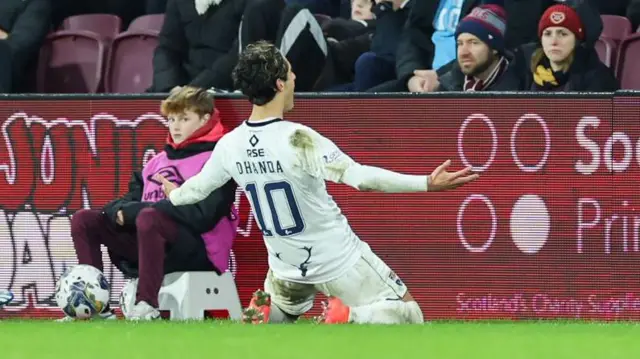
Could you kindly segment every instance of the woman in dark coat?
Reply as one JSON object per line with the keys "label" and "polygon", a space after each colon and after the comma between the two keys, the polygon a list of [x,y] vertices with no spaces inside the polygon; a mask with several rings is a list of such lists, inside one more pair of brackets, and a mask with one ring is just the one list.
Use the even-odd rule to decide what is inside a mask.
{"label": "woman in dark coat", "polygon": [[612,70],[602,63],[599,58],[594,46],[602,30],[602,22],[596,10],[590,7],[589,3],[581,2],[574,8],[563,4],[559,4],[549,7],[545,12],[539,22],[538,31],[540,40],[538,44],[524,45],[523,50],[524,56],[530,60],[529,88],[533,91],[553,91],[610,92],[618,90],[619,84]]}

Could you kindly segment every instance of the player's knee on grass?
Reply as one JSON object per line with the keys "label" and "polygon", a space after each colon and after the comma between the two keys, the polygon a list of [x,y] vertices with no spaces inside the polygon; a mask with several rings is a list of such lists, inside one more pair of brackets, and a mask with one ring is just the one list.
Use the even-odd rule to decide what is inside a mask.
{"label": "player's knee on grass", "polygon": [[[266,292],[270,294],[272,306],[272,310],[276,306],[280,312],[296,318],[310,310],[312,307],[316,292],[313,285],[291,282],[277,278],[270,272],[268,272],[264,287]],[[273,319],[270,315],[270,321]]]}
{"label": "player's knee on grass", "polygon": [[272,303],[269,318],[269,323],[275,323],[273,324],[284,323],[292,323],[296,322],[299,316],[287,313],[274,304]]}
{"label": "player's knee on grass", "polygon": [[410,301],[405,301],[407,307],[406,315],[407,313],[407,319],[408,323],[413,324],[420,324],[424,323],[424,317],[421,309],[417,302],[414,300]]}
{"label": "player's knee on grass", "polygon": [[406,314],[408,323],[413,323],[415,324],[424,323],[424,319],[422,311],[417,302],[413,297],[408,290],[402,298],[402,301],[406,303],[407,307],[406,308]]}

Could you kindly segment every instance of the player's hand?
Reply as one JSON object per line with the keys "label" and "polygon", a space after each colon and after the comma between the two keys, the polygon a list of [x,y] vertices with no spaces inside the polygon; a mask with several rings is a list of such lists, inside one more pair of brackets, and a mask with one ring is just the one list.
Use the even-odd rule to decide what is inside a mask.
{"label": "player's hand", "polygon": [[153,178],[162,183],[162,189],[167,199],[169,198],[170,193],[178,187],[175,183],[171,182],[168,180],[163,176],[159,174],[156,174]]}
{"label": "player's hand", "polygon": [[118,210],[116,217],[116,223],[121,226],[124,226],[124,219],[122,210]]}
{"label": "player's hand", "polygon": [[475,180],[479,178],[479,174],[472,174],[471,166],[456,172],[447,172],[447,168],[451,165],[451,160],[447,160],[433,171],[428,180],[428,191],[444,191],[457,188]]}

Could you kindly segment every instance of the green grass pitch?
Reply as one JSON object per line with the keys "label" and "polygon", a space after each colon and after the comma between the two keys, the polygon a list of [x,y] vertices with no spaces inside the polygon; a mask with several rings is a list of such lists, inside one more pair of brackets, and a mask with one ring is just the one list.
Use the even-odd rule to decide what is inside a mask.
{"label": "green grass pitch", "polygon": [[248,325],[219,321],[211,321],[186,323],[164,321],[137,323],[121,321],[102,321],[61,323],[38,320],[27,321],[8,320],[0,322],[0,359],[93,358],[136,359],[140,358],[169,359],[213,358],[228,359],[258,358],[263,359],[367,358],[402,359],[416,358],[513,359],[627,359],[640,358],[640,324],[630,323],[545,322],[435,322],[422,325],[387,326],[361,325],[319,325],[310,323],[282,325]]}

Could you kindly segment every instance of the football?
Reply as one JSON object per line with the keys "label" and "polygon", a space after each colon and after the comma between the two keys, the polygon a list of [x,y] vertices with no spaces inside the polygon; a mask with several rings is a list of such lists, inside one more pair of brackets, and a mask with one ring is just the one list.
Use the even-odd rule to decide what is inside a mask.
{"label": "football", "polygon": [[56,285],[55,292],[55,299],[58,306],[68,317],[79,319],[88,319],[102,312],[109,302],[110,294],[109,290],[110,286],[106,278],[102,272],[96,268],[88,265],[76,265],[65,271],[61,276]]}

